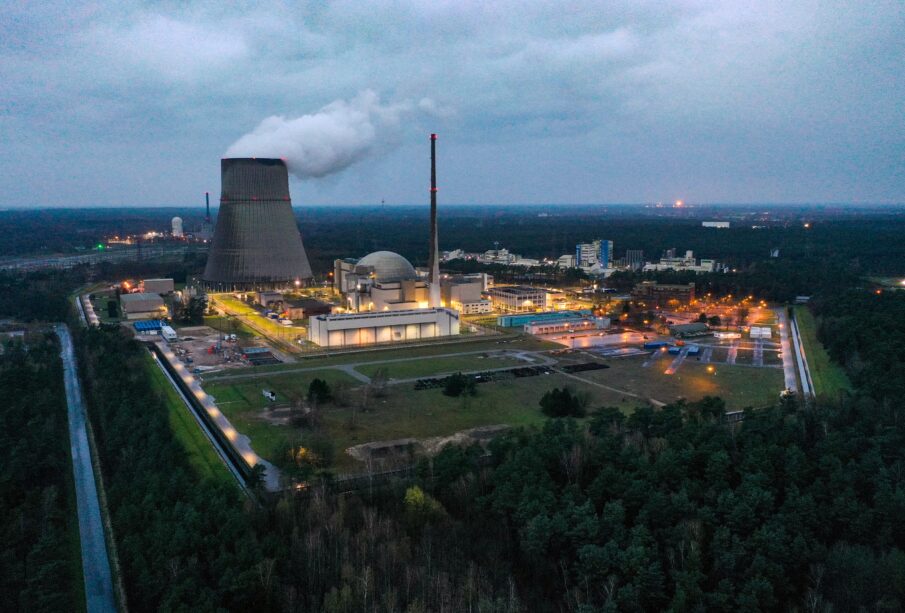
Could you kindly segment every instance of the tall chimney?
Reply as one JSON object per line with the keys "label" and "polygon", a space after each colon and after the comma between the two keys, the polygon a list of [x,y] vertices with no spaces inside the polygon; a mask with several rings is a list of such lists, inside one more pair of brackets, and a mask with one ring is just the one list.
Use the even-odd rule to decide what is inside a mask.
{"label": "tall chimney", "polygon": [[206,206],[206,214],[205,221],[210,224],[211,219],[210,214],[209,193],[210,192],[205,192]]}
{"label": "tall chimney", "polygon": [[431,203],[431,221],[429,289],[429,305],[433,308],[441,307],[440,275],[439,268],[438,226],[437,217],[437,191],[436,168],[436,145],[437,135],[432,133],[430,137],[431,145],[431,185],[430,189]]}

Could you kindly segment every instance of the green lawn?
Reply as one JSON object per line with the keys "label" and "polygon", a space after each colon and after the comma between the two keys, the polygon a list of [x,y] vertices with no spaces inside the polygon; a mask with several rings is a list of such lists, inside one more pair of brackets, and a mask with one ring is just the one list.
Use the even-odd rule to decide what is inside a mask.
{"label": "green lawn", "polygon": [[401,362],[393,362],[385,364],[369,364],[356,367],[357,371],[368,376],[373,376],[378,370],[385,369],[390,379],[403,379],[417,377],[423,377],[446,373],[463,372],[526,365],[531,365],[528,362],[510,357],[482,357],[482,354],[463,356],[413,359]]}
{"label": "green lawn", "polygon": [[354,386],[361,385],[359,381],[343,371],[328,368],[309,372],[294,374],[276,374],[268,376],[219,382],[206,380],[203,386],[205,391],[214,397],[219,407],[226,412],[235,409],[241,410],[260,409],[268,404],[261,390],[269,390],[277,393],[277,404],[283,404],[296,396],[305,397],[312,379],[319,378],[325,380],[329,385],[334,387],[339,383]]}
{"label": "green lawn", "polygon": [[195,420],[176,391],[154,362],[152,357],[148,354],[146,368],[154,390],[163,400],[168,410],[169,423],[175,437],[185,450],[190,464],[200,477],[226,482],[234,484],[234,479]]}
{"label": "green lawn", "polygon": [[808,365],[815,389],[815,393],[818,399],[835,400],[842,391],[851,391],[851,384],[842,368],[833,362],[823,346],[817,338],[817,322],[810,310],[806,306],[795,307],[796,320],[805,349]]}
{"label": "green lawn", "polygon": [[[348,447],[366,442],[412,437],[419,438],[450,435],[459,431],[479,426],[501,424],[521,426],[541,423],[545,418],[539,409],[539,400],[543,393],[555,387],[567,386],[589,396],[589,407],[618,406],[629,413],[640,401],[560,375],[544,375],[509,381],[477,385],[478,396],[463,398],[446,397],[439,389],[415,391],[412,385],[404,384],[389,387],[386,398],[372,400],[368,411],[330,405],[323,411],[323,426],[336,448],[335,470],[343,472],[358,472],[363,466],[343,452]],[[220,407],[240,432],[249,436],[256,452],[268,459],[273,459],[285,444],[304,444],[308,434],[302,430],[282,425],[272,425],[261,419],[260,384],[204,386],[217,398]],[[354,403],[362,387],[352,389],[351,397]]]}
{"label": "green lawn", "polygon": [[297,363],[255,367],[255,372],[268,373],[294,370],[294,369],[368,362],[384,360],[439,356],[464,352],[470,353],[484,351],[511,350],[540,351],[555,349],[562,349],[561,345],[524,336],[517,337],[489,337],[485,340],[479,340],[468,342],[446,342],[414,347],[403,347],[388,349],[365,349],[338,354],[327,353],[315,356],[302,356]]}
{"label": "green lawn", "polygon": [[260,335],[255,331],[236,318],[228,318],[220,316],[205,316],[203,320],[204,325],[221,332],[228,334],[235,333],[240,339],[250,339]]}
{"label": "green lawn", "polygon": [[724,399],[729,410],[739,410],[750,406],[757,408],[775,404],[783,387],[783,373],[781,368],[759,368],[748,366],[734,366],[726,364],[710,364],[715,372],[709,372],[706,364],[686,358],[675,374],[669,375],[664,373],[670,364],[672,355],[660,359],[647,368],[640,367],[645,358],[622,358],[609,361],[610,369],[580,373],[581,377],[625,390],[663,402],[670,403],[682,397],[692,402],[707,396],[718,396]]}

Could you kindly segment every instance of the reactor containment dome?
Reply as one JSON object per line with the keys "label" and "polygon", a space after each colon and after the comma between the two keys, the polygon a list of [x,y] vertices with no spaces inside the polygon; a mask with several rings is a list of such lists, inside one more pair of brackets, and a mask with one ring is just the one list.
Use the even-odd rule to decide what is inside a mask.
{"label": "reactor containment dome", "polygon": [[418,276],[412,264],[402,256],[396,253],[388,251],[378,251],[367,255],[357,262],[356,268],[368,268],[376,281],[385,283],[412,280],[417,280]]}
{"label": "reactor containment dome", "polygon": [[277,288],[299,283],[312,277],[311,269],[292,210],[288,181],[288,171],[284,160],[261,158],[228,158],[221,160],[221,192],[220,207],[206,267],[202,278],[206,286],[213,290],[228,291]]}

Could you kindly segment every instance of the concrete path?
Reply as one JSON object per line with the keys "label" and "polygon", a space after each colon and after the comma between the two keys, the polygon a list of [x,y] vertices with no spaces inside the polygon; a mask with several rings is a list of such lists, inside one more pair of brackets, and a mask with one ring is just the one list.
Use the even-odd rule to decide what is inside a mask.
{"label": "concrete path", "polygon": [[681,349],[679,353],[673,360],[668,368],[666,369],[665,374],[670,375],[675,374],[675,373],[681,365],[685,359],[688,353],[688,347],[684,345]]}
{"label": "concrete path", "polygon": [[800,391],[795,371],[795,360],[790,339],[790,328],[787,315],[784,309],[780,308],[775,310],[779,324],[780,332],[780,344],[782,356],[785,384],[785,388],[787,389]]}
{"label": "concrete path", "polygon": [[805,398],[809,398],[813,396],[814,392],[804,348],[796,321],[793,319],[790,320],[790,329],[791,339],[799,372],[801,384],[802,394]]}
{"label": "concrete path", "polygon": [[68,328],[61,323],[54,327],[61,343],[61,357],[64,369],[64,380],[68,409],[68,418],[77,507],[87,610],[90,613],[112,612],[117,610],[102,518],[98,498],[87,434],[87,416],[83,402],[71,337]]}
{"label": "concrete path", "polygon": [[665,406],[665,403],[652,398],[646,398],[628,391],[606,385],[593,381],[588,380],[573,374],[557,371],[557,373],[569,378],[573,379],[586,384],[598,387],[614,392],[642,400],[658,407]]}
{"label": "concrete path", "polygon": [[764,343],[763,339],[758,338],[755,342],[753,353],[753,364],[756,366],[763,366],[764,348]]}
{"label": "concrete path", "polygon": [[735,364],[736,362],[739,347],[737,341],[734,341],[730,347],[728,353],[726,361],[727,364]]}
{"label": "concrete path", "polygon": [[710,363],[713,351],[713,347],[706,347],[702,349],[701,362],[704,363]]}

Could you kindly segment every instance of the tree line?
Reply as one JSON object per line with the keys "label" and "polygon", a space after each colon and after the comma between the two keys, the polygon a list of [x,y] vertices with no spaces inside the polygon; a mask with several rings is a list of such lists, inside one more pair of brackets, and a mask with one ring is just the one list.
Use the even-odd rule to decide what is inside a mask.
{"label": "tree line", "polygon": [[82,596],[82,581],[67,421],[67,411],[58,341],[52,333],[36,332],[28,336],[27,343],[20,340],[6,341],[0,349],[0,396],[3,400],[0,412],[0,563],[0,609],[5,611],[50,612],[81,609],[78,601]]}

